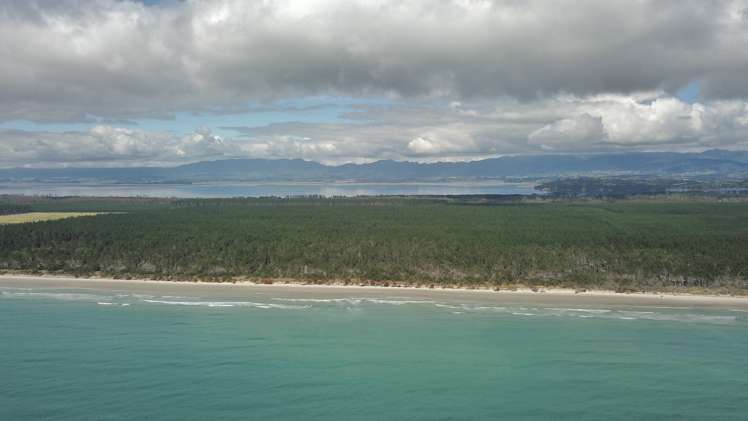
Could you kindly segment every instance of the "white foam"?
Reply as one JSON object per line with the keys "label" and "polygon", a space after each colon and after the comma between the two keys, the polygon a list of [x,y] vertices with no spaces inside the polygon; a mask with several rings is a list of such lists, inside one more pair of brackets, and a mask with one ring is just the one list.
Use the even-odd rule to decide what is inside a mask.
{"label": "white foam", "polygon": [[587,313],[602,314],[609,313],[613,310],[607,309],[600,309],[578,308],[548,308],[548,310],[552,310],[564,312],[578,312]]}
{"label": "white foam", "polygon": [[662,309],[668,309],[687,310],[692,309],[692,307],[676,306],[654,306],[651,308]]}
{"label": "white foam", "polygon": [[69,301],[94,301],[107,300],[113,298],[108,296],[80,293],[64,293],[42,292],[18,292],[2,291],[2,296],[6,298],[45,298]]}
{"label": "white foam", "polygon": [[482,311],[501,312],[505,312],[508,310],[507,307],[482,306],[469,306],[463,305],[463,308],[467,310]]}
{"label": "white foam", "polygon": [[389,299],[383,299],[359,297],[333,298],[329,299],[315,298],[280,298],[276,297],[271,300],[290,302],[326,303],[342,303],[350,305],[359,305],[362,303],[397,305],[416,304],[434,304],[434,301],[426,300]]}
{"label": "white foam", "polygon": [[730,315],[717,315],[677,312],[666,312],[596,308],[569,308],[547,307],[513,307],[470,305],[465,304],[458,306],[440,303],[435,303],[435,307],[453,310],[461,310],[468,313],[497,313],[518,316],[561,317],[570,317],[588,319],[598,318],[622,320],[639,320],[685,322],[718,323],[722,324],[739,322],[743,320],[740,316],[734,314]]}
{"label": "white foam", "polygon": [[305,306],[285,305],[269,303],[261,303],[241,301],[183,301],[157,300],[146,299],[142,301],[149,303],[182,306],[195,306],[218,307],[249,307],[265,309],[304,309],[310,306]]}
{"label": "white foam", "polygon": [[384,298],[353,297],[333,298],[270,298],[274,302],[228,301],[210,300],[177,296],[162,296],[156,297],[145,294],[130,294],[122,293],[109,295],[75,291],[67,291],[25,288],[1,288],[0,298],[30,299],[34,298],[89,302],[104,306],[128,306],[134,302],[182,306],[198,306],[220,308],[243,307],[262,309],[307,309],[319,303],[343,304],[339,308],[351,311],[361,311],[360,304],[377,304],[401,306],[430,304],[436,308],[448,310],[453,314],[478,313],[494,313],[515,316],[570,317],[587,319],[594,318],[672,322],[727,324],[748,322],[745,317],[746,309],[725,309],[721,312],[713,311],[702,311],[689,307],[657,307],[641,306],[622,308],[548,307],[498,306],[471,304],[464,304],[388,296]]}
{"label": "white foam", "polygon": [[370,303],[381,304],[399,305],[412,304],[434,304],[434,301],[422,300],[397,300],[375,299],[361,299]]}
{"label": "white foam", "polygon": [[358,300],[348,298],[330,299],[306,298],[271,298],[272,300],[288,302],[299,302],[322,303],[350,303]]}
{"label": "white foam", "polygon": [[[156,298],[152,295],[142,294],[118,294],[117,297],[120,298],[126,298],[145,299],[151,299]],[[178,297],[181,298],[187,298],[185,297]]]}

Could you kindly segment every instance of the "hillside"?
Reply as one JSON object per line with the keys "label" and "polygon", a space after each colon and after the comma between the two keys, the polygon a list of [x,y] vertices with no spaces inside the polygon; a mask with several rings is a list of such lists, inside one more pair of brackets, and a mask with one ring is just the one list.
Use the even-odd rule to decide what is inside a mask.
{"label": "hillside", "polygon": [[495,178],[527,177],[621,175],[684,176],[717,177],[748,175],[748,152],[716,150],[701,153],[668,153],[662,152],[613,154],[509,156],[468,162],[448,162],[426,163],[404,162],[387,160],[364,164],[349,164],[334,166],[296,159],[269,160],[265,159],[233,159],[199,162],[173,167],[29,169],[19,168],[0,170],[0,182],[88,182],[123,183],[171,183],[221,181],[376,181],[389,182]]}

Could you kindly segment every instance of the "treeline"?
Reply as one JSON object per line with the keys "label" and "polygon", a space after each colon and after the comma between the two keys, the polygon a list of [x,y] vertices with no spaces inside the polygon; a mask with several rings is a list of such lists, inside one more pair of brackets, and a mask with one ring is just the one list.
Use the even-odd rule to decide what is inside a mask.
{"label": "treeline", "polygon": [[24,213],[31,212],[31,207],[27,205],[8,204],[0,203],[0,215],[8,215]]}
{"label": "treeline", "polygon": [[598,287],[622,290],[685,287],[744,289],[748,278],[748,203],[678,202],[552,203],[495,202],[488,206],[473,206],[472,200],[458,205],[442,200],[394,198],[316,199],[248,199],[180,200],[143,206],[130,212],[23,225],[0,226],[0,269],[159,278],[229,280],[239,277],[266,278],[291,278],[318,282],[329,281],[469,285],[503,285],[518,284],[587,288]]}
{"label": "treeline", "polygon": [[748,179],[680,179],[656,177],[645,177],[619,176],[617,177],[583,177],[563,178],[544,182],[537,185],[535,189],[548,193],[550,198],[615,198],[619,199],[642,196],[656,196],[674,194],[696,196],[729,197],[748,197]]}
{"label": "treeline", "polygon": [[56,212],[60,211],[81,212],[122,212],[153,209],[161,207],[167,207],[178,199],[164,198],[134,197],[109,197],[105,198],[93,197],[65,196],[34,196],[12,195],[0,195],[0,206],[19,206],[39,212]]}

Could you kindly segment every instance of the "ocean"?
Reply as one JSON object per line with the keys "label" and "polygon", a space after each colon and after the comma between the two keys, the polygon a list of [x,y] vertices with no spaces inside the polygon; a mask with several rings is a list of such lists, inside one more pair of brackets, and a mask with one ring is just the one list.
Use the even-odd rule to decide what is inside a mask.
{"label": "ocean", "polygon": [[748,318],[745,308],[709,307],[654,301],[645,305],[630,301],[500,297],[466,293],[412,294],[401,291],[279,287],[273,288],[137,285],[126,283],[27,284],[19,280],[0,284],[0,419],[5,420],[442,420],[510,419],[515,420],[745,420],[748,415]]}

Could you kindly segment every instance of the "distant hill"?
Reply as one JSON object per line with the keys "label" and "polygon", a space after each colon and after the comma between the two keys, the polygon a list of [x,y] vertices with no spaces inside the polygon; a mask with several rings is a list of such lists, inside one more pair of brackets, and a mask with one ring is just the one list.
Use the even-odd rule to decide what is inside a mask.
{"label": "distant hill", "polygon": [[386,182],[523,177],[619,175],[688,176],[711,176],[716,177],[748,175],[748,151],[710,150],[702,153],[670,153],[666,152],[569,155],[541,155],[511,156],[467,162],[414,163],[386,160],[365,164],[349,164],[334,166],[296,159],[234,159],[200,162],[174,167],[104,168],[29,169],[21,168],[0,170],[0,182],[99,182],[122,183],[166,183],[224,181],[379,181]]}

